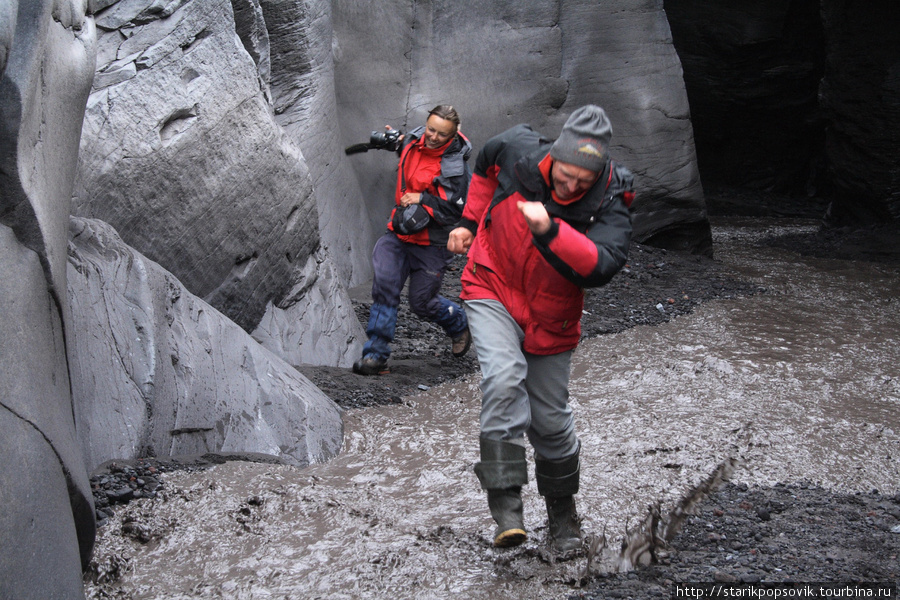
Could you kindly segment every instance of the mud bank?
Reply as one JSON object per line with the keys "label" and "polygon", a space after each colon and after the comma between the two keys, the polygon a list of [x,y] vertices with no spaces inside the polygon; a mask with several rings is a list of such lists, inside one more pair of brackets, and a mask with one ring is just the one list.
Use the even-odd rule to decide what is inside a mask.
{"label": "mud bank", "polygon": [[[814,222],[717,221],[717,261],[752,290],[766,290],[749,297],[705,303],[654,327],[634,327],[586,341],[577,353],[571,393],[586,460],[579,509],[591,540],[607,539],[592,556],[554,565],[543,552],[544,513],[532,481],[526,489],[526,525],[532,536],[524,547],[503,551],[490,548],[491,521],[472,469],[477,457],[478,376],[475,372],[435,386],[420,372],[422,391],[373,408],[347,410],[345,449],[333,462],[300,470],[280,465],[230,462],[197,472],[166,472],[158,496],[119,507],[101,532],[86,591],[89,598],[477,598],[656,597],[668,594],[670,581],[802,579],[897,578],[900,435],[899,325],[895,316],[900,280],[896,264],[814,258],[774,245],[771,240],[814,236]],[[736,463],[731,485],[702,500],[670,546],[657,554],[658,563],[623,574],[619,546],[656,505],[665,518],[725,460]],[[667,302],[650,305],[663,316]]]}

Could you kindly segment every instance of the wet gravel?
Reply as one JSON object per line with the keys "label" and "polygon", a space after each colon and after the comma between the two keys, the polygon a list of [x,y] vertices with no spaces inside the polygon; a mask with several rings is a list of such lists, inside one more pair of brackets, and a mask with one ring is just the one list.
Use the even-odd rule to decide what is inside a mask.
{"label": "wet gravel", "polygon": [[833,582],[838,583],[879,582],[894,585],[894,598],[900,579],[900,496],[883,496],[877,490],[864,494],[834,494],[815,486],[796,485],[754,489],[740,485],[726,484],[700,504],[693,517],[687,521],[667,552],[660,554],[658,562],[627,573],[593,578],[583,591],[570,595],[570,599],[618,598],[640,600],[672,597],[675,583],[703,583],[744,584]]}

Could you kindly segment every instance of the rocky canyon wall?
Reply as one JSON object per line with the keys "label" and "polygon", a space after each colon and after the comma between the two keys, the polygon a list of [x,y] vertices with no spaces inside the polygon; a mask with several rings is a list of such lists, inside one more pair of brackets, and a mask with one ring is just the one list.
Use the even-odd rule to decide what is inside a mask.
{"label": "rocky canyon wall", "polygon": [[66,333],[71,317],[66,301],[66,251],[68,214],[84,107],[93,75],[95,39],[92,21],[78,0],[47,2],[0,0],[0,303],[3,307],[0,322],[0,479],[0,533],[0,598],[81,597],[81,569],[89,559],[95,533],[93,509],[86,465],[77,442],[66,354]]}
{"label": "rocky canyon wall", "polygon": [[289,464],[303,466],[331,458],[339,452],[342,439],[341,418],[336,404],[293,368],[260,345],[232,321],[193,295],[171,274],[123,243],[112,227],[101,221],[72,218],[68,259],[68,289],[73,318],[67,343],[76,426],[85,459],[91,469],[109,460],[147,456],[195,455],[210,452],[250,452],[272,455]]}
{"label": "rocky canyon wall", "polygon": [[[378,150],[347,157],[342,150],[388,124],[406,130],[419,125],[434,104],[454,104],[477,151],[492,135],[522,121],[555,138],[570,111],[586,103],[602,104],[613,120],[613,154],[636,173],[635,231],[637,240],[701,253],[712,249],[681,65],[661,0],[558,0],[432,3],[413,0],[47,0],[0,0],[0,117],[0,269],[3,301],[0,436],[7,462],[0,472],[4,505],[19,507],[0,518],[0,528],[22,538],[30,552],[0,552],[0,571],[35,573],[29,580],[3,578],[4,584],[74,590],[92,542],[94,525],[86,471],[107,458],[223,450],[267,452],[299,465],[334,454],[340,444],[340,417],[332,402],[288,365],[317,364],[348,366],[358,354],[363,336],[346,289],[369,279],[371,246],[384,229],[396,175],[396,155]],[[858,53],[833,50],[831,87],[823,88],[837,119],[852,112],[854,79],[843,72]],[[895,194],[895,172],[880,159],[864,178]],[[888,99],[896,87],[892,63],[884,57],[883,77],[868,92]],[[824,11],[827,33],[853,6],[836,2]],[[885,132],[871,148],[880,153],[897,142]],[[3,588],[1,596],[29,597],[18,588]],[[857,172],[865,151],[844,162]],[[846,132],[863,127],[843,117]],[[28,502],[39,489],[46,502]],[[837,135],[833,155],[845,146]],[[41,525],[26,532],[21,523]]]}
{"label": "rocky canyon wall", "polygon": [[[0,495],[4,508],[0,517],[0,598],[82,598],[81,572],[90,558],[96,528],[88,472],[104,459],[205,452],[263,452],[299,465],[328,458],[339,450],[342,434],[341,417],[335,404],[283,360],[269,352],[231,320],[188,292],[176,278],[123,243],[107,223],[74,218],[71,245],[67,240],[83,120],[93,83],[98,45],[93,12],[112,6],[78,0],[30,1],[0,0],[0,293],[4,313],[0,325]],[[297,242],[301,268],[278,284],[293,294],[294,306],[304,306],[302,290],[317,290],[318,268],[325,262],[316,248],[316,227],[303,212],[304,187],[295,184],[283,230],[248,218],[251,230],[238,229],[238,243],[254,233]],[[128,160],[136,159],[139,173],[151,172],[158,190],[183,190],[179,174],[141,169],[151,163],[168,167],[164,156],[141,163],[145,143],[177,140],[194,118],[174,87],[178,107],[157,123],[157,139],[142,137],[131,153],[108,158],[129,175],[118,184],[134,184],[142,178],[127,170]],[[242,149],[250,154],[261,146],[272,161],[280,157],[297,170],[297,150],[270,137]],[[106,97],[106,108],[124,109],[133,117],[144,117],[140,107],[155,106],[161,90],[148,90],[130,99],[140,106],[132,110]],[[150,64],[173,52],[188,52],[197,38],[174,36],[186,44],[154,48],[145,58]],[[341,350],[325,359],[334,364],[351,344],[353,335],[330,323]],[[217,287],[211,295],[232,293],[245,272],[238,268],[231,271],[232,286]],[[220,115],[220,126],[237,139],[242,138],[229,115]],[[182,159],[219,164],[217,158],[184,152]],[[252,98],[235,109],[239,115],[255,112]],[[179,72],[186,87],[196,75],[188,69]],[[299,241],[283,231],[307,227]],[[294,247],[276,247],[290,263]],[[129,215],[132,222],[151,217],[145,213]],[[131,11],[135,4],[124,1],[117,9]],[[105,160],[94,164],[102,180]],[[253,309],[267,313],[268,300]],[[318,339],[300,339],[312,348]],[[251,255],[242,264],[252,266],[256,257]],[[119,123],[128,130],[129,116]],[[245,170],[231,176],[247,178]],[[184,253],[172,260],[181,265]]]}
{"label": "rocky canyon wall", "polygon": [[[272,78],[271,38],[259,3],[204,0],[168,3],[165,8],[150,0],[96,1],[96,20],[99,33],[97,71],[86,112],[73,205],[74,215],[102,219],[114,226],[124,241],[173,273],[193,293],[210,303],[249,332],[261,326],[259,340],[290,362],[348,366],[360,349],[362,330],[355,319],[344,287],[345,273],[335,273],[324,258],[331,249],[322,243],[313,179],[298,142],[302,139],[279,125],[269,83]],[[286,32],[304,48],[318,37],[295,21],[296,30]],[[309,110],[309,122],[327,117],[326,110]],[[327,74],[310,82],[309,89],[329,79]],[[310,307],[309,301],[323,296],[329,301]],[[334,315],[327,323],[312,314]],[[296,79],[316,75],[297,71]]]}
{"label": "rocky canyon wall", "polygon": [[[776,193],[782,199],[774,208],[775,214],[815,214],[834,227],[895,223],[900,213],[900,168],[896,159],[900,148],[900,27],[900,13],[890,0],[867,2],[852,0],[767,0],[753,3],[709,2],[705,0],[665,0],[665,8],[683,66],[695,135],[699,165],[708,191],[721,186]],[[723,207],[747,214],[766,214],[757,194],[746,194],[748,201],[735,200],[735,205]],[[709,210],[722,211],[713,193]]]}

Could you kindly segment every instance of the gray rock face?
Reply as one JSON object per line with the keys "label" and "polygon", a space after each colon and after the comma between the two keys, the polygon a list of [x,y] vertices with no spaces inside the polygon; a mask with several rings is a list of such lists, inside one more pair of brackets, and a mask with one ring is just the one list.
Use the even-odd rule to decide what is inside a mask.
{"label": "gray rock face", "polygon": [[39,255],[21,244],[9,227],[0,224],[0,301],[3,307],[3,317],[0,321],[0,455],[4,456],[0,464],[0,527],[4,541],[0,546],[0,598],[77,598],[82,596],[80,572],[90,557],[95,531],[93,506],[86,468],[76,438],[65,353],[66,342],[59,306],[51,295]]}
{"label": "gray rock face", "polygon": [[613,2],[560,2],[560,27],[563,32],[563,73],[570,86],[558,118],[587,103],[601,104],[606,108],[613,125],[612,154],[635,172],[634,235],[635,240],[668,248],[701,252],[712,252],[711,237],[696,158],[690,113],[680,61],[675,51],[662,1],[617,0]]}
{"label": "gray rock face", "polygon": [[0,0],[0,281],[0,302],[3,308],[0,330],[0,496],[3,507],[0,525],[4,541],[0,546],[0,598],[77,598],[83,596],[80,571],[90,557],[95,531],[92,502],[87,473],[76,439],[65,352],[68,311],[65,301],[66,276],[65,259],[68,212],[83,112],[93,73],[95,35],[91,20],[85,17],[83,2],[73,0],[13,2]]}
{"label": "gray rock face", "polygon": [[[319,219],[310,172],[297,141],[301,137],[278,124],[268,85],[271,78],[270,37],[260,5],[254,1],[206,0],[170,3],[163,11],[151,0],[111,1],[96,14],[100,36],[97,74],[86,115],[74,204],[75,215],[102,219],[113,225],[127,243],[170,270],[193,293],[206,300],[249,332],[261,327],[260,339],[291,362],[348,366],[359,351],[363,333],[348,304],[338,301],[323,309],[341,325],[322,321],[313,298],[344,297],[343,286],[352,268],[337,270],[319,267],[330,248],[321,244]],[[297,286],[313,292],[308,299],[297,295]],[[353,214],[352,207],[334,206],[331,210]],[[310,34],[295,23],[298,32]],[[343,245],[335,251],[346,255]],[[320,80],[330,81],[327,71]]]}
{"label": "gray rock face", "polygon": [[303,0],[292,2],[261,0],[262,11],[269,34],[271,62],[271,93],[276,121],[301,148],[309,166],[317,204],[322,245],[335,272],[342,282],[352,286],[364,281],[371,275],[371,250],[373,239],[385,229],[383,221],[374,226],[364,214],[367,194],[362,191],[356,177],[353,160],[344,154],[340,136],[336,132],[342,119],[336,103],[333,55],[333,48],[337,43],[333,35],[331,0]]}
{"label": "gray rock face", "polygon": [[304,269],[295,271],[292,275],[293,286],[287,295],[276,305],[270,303],[258,326],[252,333],[252,337],[265,347],[290,364],[297,366],[305,364],[348,367],[361,355],[365,334],[355,315],[347,288],[340,282],[347,281],[336,272],[334,261],[328,260],[324,250],[320,250],[316,254],[308,258]]}
{"label": "gray rock face", "polygon": [[260,79],[263,75],[236,34],[231,4],[228,0],[200,0],[170,3],[163,11],[152,1],[122,0],[98,12],[99,46],[97,75],[86,113],[73,213],[110,222],[128,244],[168,268],[189,288],[249,331],[259,322],[269,301],[280,299],[288,289],[295,260],[302,265],[319,245],[316,209],[308,172],[298,147],[285,137],[275,122]]}
{"label": "gray rock face", "polygon": [[173,275],[124,244],[110,226],[100,221],[73,218],[69,258],[69,297],[73,313],[69,344],[69,360],[76,419],[83,452],[91,470],[109,459],[225,452],[255,452],[277,456],[291,464],[304,465],[329,459],[339,452],[342,439],[342,424],[338,407],[301,374],[254,341],[248,334],[208,304],[188,292]]}
{"label": "gray rock face", "polygon": [[[84,558],[68,491],[69,474],[64,471],[57,455],[38,429],[24,419],[3,408],[0,412],[0,450],[3,456],[3,464],[0,468],[0,498],[4,503],[4,510],[0,512],[0,528],[4,541],[0,557],[0,597],[10,599],[83,598],[81,573]],[[82,524],[93,527],[91,504],[86,504],[79,515]],[[89,554],[93,543],[91,535],[91,543],[84,548]]]}

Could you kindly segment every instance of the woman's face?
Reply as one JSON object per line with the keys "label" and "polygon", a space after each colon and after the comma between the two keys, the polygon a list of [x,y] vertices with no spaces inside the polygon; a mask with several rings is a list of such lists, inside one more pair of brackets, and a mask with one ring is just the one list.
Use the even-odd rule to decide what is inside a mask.
{"label": "woman's face", "polygon": [[427,148],[434,149],[440,148],[448,142],[456,133],[456,126],[453,122],[435,115],[430,115],[426,122],[426,128],[423,137],[424,143]]}

